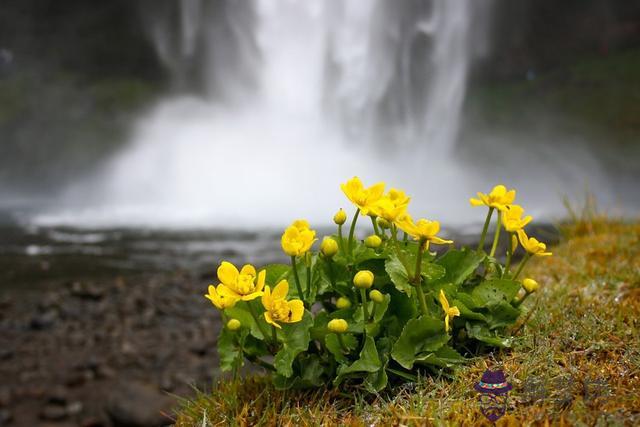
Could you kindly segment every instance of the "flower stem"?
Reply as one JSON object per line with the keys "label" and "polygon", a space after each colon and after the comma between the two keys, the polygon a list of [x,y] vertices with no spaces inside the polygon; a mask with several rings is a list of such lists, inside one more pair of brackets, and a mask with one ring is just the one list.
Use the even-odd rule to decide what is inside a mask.
{"label": "flower stem", "polygon": [[364,288],[360,288],[360,292],[362,301],[363,313],[363,326],[364,324],[365,328],[369,318],[367,304],[366,290]]}
{"label": "flower stem", "polygon": [[415,274],[413,278],[412,277],[412,282],[415,287],[421,309],[423,315],[427,315],[428,313],[424,292],[421,285],[422,280],[421,275],[421,266],[424,250],[426,249],[427,241],[422,238],[419,242],[416,260]]}
{"label": "flower stem", "polygon": [[511,243],[512,238],[513,234],[511,231],[509,234],[509,243],[507,249],[507,255],[504,272],[507,276],[508,278],[511,264],[512,256],[512,251],[513,249]]}
{"label": "flower stem", "polygon": [[311,262],[309,259],[309,261],[306,265],[306,276],[307,286],[305,300],[309,300],[311,291],[312,273],[311,264],[310,266]]}
{"label": "flower stem", "polygon": [[267,339],[268,335],[259,321],[259,318],[254,308],[251,303],[251,301],[247,301],[247,306],[249,307],[249,311],[256,323],[265,340]]}
{"label": "flower stem", "polygon": [[531,256],[528,252],[524,257],[519,266],[513,278],[515,281],[523,269],[528,260],[529,260]]}
{"label": "flower stem", "polygon": [[352,254],[353,246],[353,238],[355,230],[356,223],[360,212],[360,208],[357,208],[354,216],[351,223],[348,240],[348,247],[350,256]]}
{"label": "flower stem", "polygon": [[272,331],[272,338],[273,342],[277,344],[278,342],[277,336],[277,332],[275,326],[271,325]]}
{"label": "flower stem", "polygon": [[494,233],[494,238],[490,254],[489,256],[492,257],[495,255],[495,251],[496,251],[500,235],[501,229],[502,220],[502,216],[498,212],[498,217],[495,234]]}
{"label": "flower stem", "polygon": [[376,217],[374,216],[369,217],[371,218],[372,223],[375,235],[381,237],[381,235],[376,221]]}
{"label": "flower stem", "polygon": [[338,245],[341,252],[344,253],[343,241],[342,224],[339,224],[338,227]]}
{"label": "flower stem", "polygon": [[477,251],[481,251],[483,249],[488,229],[494,208],[490,207],[487,215],[485,220],[482,232],[478,246]]}
{"label": "flower stem", "polygon": [[344,342],[341,334],[338,333],[337,336],[338,341],[341,348],[344,353],[349,353],[349,351]]}
{"label": "flower stem", "polygon": [[402,251],[400,247],[400,245],[397,239],[397,229],[395,225],[396,224],[392,224],[391,237],[393,241],[396,248],[397,255],[400,261],[404,267],[407,273],[408,278],[409,277],[411,276],[409,267],[403,252]]}
{"label": "flower stem", "polygon": [[299,298],[304,299],[304,295],[302,291],[300,280],[297,269],[296,261],[296,257],[295,256],[291,256],[291,262],[294,275],[294,278]]}

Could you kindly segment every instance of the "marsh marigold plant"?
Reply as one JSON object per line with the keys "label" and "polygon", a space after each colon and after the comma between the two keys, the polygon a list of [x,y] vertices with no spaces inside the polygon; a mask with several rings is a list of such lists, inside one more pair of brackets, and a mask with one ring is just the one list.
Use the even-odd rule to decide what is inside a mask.
{"label": "marsh marigold plant", "polygon": [[[525,228],[532,220],[515,201],[516,191],[500,184],[470,200],[471,206],[485,206],[487,212],[477,248],[456,248],[453,241],[442,237],[440,222],[433,219],[413,219],[409,212],[410,198],[401,190],[393,188],[386,193],[382,181],[367,188],[357,176],[340,186],[353,206],[351,223],[342,207],[333,218],[337,228],[336,233],[325,237],[315,250],[316,232],[306,220],[297,219],[282,233],[281,248],[290,259],[290,264],[272,264],[259,269],[247,264],[240,269],[224,260],[217,269],[219,284],[211,284],[205,297],[221,312],[224,323],[218,342],[221,370],[237,372],[248,361],[265,369],[272,375],[275,386],[282,389],[316,387],[349,383],[373,392],[382,390],[391,382],[413,381],[422,371],[450,370],[486,347],[510,347],[510,332],[521,314],[522,303],[541,286],[532,278],[517,279],[532,256],[549,256],[545,244],[527,235]],[[524,254],[515,272],[510,265],[516,250]],[[371,223],[360,224],[361,233],[356,233],[356,222],[360,216],[370,216]],[[507,251],[497,254],[501,236]],[[493,237],[487,237],[494,215]],[[484,246],[487,238],[491,239],[490,250]],[[342,226],[350,227],[345,237]]]}

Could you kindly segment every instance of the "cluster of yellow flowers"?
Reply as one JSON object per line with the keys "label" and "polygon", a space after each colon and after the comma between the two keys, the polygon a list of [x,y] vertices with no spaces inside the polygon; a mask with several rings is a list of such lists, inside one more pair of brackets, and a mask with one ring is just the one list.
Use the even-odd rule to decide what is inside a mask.
{"label": "cluster of yellow flowers", "polygon": [[[261,296],[265,321],[277,328],[281,328],[280,323],[295,323],[303,318],[305,307],[303,300],[307,298],[311,285],[311,270],[310,251],[316,239],[316,231],[311,229],[307,220],[299,219],[286,228],[281,238],[281,248],[291,259],[298,299],[288,300],[289,283],[283,279],[271,290],[270,286],[265,284],[266,270],[258,272],[251,264],[244,265],[240,271],[231,263],[223,261],[216,272],[220,281],[217,287],[210,285],[206,297],[220,310],[233,307],[237,301],[249,301]],[[343,192],[356,208],[347,241],[347,247],[343,249],[342,225],[348,220],[345,211],[341,208],[334,216],[334,221],[338,226],[338,241],[330,237],[325,237],[320,246],[320,253],[329,260],[340,250],[351,251],[355,226],[359,216],[370,216],[375,233],[363,241],[368,248],[378,248],[384,240],[390,239],[399,248],[397,234],[399,229],[420,243],[420,255],[432,244],[450,244],[454,242],[438,237],[440,222],[421,218],[415,221],[407,211],[410,199],[402,190],[391,188],[385,195],[385,183],[380,182],[366,188],[357,176],[340,185]],[[471,206],[487,206],[489,210],[482,233],[478,250],[482,249],[493,212],[498,211],[497,225],[490,257],[494,256],[501,228],[505,229],[511,236],[511,244],[507,252],[507,273],[511,258],[519,242],[527,253],[513,279],[515,279],[530,256],[549,256],[545,244],[526,234],[524,227],[532,221],[531,215],[524,216],[524,208],[514,203],[517,191],[508,189],[503,185],[496,185],[489,194],[477,193],[478,198],[470,198]],[[375,277],[370,270],[355,271],[352,284],[361,291],[364,318],[368,319],[366,290],[372,287]],[[441,289],[438,298],[444,312],[446,331],[450,329],[450,319],[461,315],[458,307],[451,307],[444,293]],[[422,289],[419,285],[420,273],[418,267],[412,279],[424,313],[426,308]],[[343,319],[334,319],[328,327],[336,333],[347,331],[346,323]],[[298,257],[306,265],[306,295],[298,274]],[[534,292],[539,286],[534,280],[528,278],[522,282],[527,294]],[[370,300],[380,303],[385,297],[379,290],[373,290],[369,294]],[[351,307],[351,301],[341,297],[335,305],[339,308]],[[411,271],[405,260],[400,259],[407,271]],[[389,236],[384,230],[390,230]]]}
{"label": "cluster of yellow flowers", "polygon": [[[280,281],[275,287],[272,292],[269,286],[265,286],[266,271],[262,270],[256,275],[255,267],[249,264],[243,266],[240,271],[231,263],[223,260],[216,273],[221,283],[215,288],[212,284],[208,288],[208,294],[204,296],[211,301],[215,307],[221,310],[233,307],[238,300],[248,301],[261,297],[262,303],[265,310],[264,315],[266,322],[280,329],[278,322],[293,323],[301,320],[304,312],[304,307],[301,300],[286,301],[289,287],[287,280]],[[238,321],[234,319],[233,325]]]}
{"label": "cluster of yellow flowers", "polygon": [[[472,206],[487,206],[489,209],[481,243],[484,244],[484,236],[492,214],[494,210],[498,210],[499,214],[498,219],[497,232],[499,232],[501,223],[506,231],[512,234],[516,233],[520,243],[528,254],[539,256],[548,256],[552,254],[546,251],[546,244],[543,243],[532,237],[528,237],[524,229],[524,227],[532,221],[532,217],[528,215],[523,218],[524,210],[520,205],[514,204],[516,193],[515,189],[509,190],[503,185],[498,185],[493,188],[489,194],[477,193],[478,198],[470,198],[470,202]],[[511,250],[514,251],[518,241],[512,239],[512,246]],[[491,255],[493,256],[495,249],[494,247]]]}

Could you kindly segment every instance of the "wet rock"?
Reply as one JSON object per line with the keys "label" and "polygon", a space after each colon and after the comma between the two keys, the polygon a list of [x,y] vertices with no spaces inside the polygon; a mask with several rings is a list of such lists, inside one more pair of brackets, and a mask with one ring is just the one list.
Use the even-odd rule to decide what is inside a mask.
{"label": "wet rock", "polygon": [[3,426],[8,424],[13,420],[13,416],[11,412],[7,409],[0,409],[0,426]]}
{"label": "wet rock", "polygon": [[171,422],[163,413],[170,413],[175,401],[162,393],[152,385],[138,382],[119,383],[111,392],[108,398],[105,410],[112,421],[116,426],[149,427],[162,426]]}
{"label": "wet rock", "polygon": [[83,403],[79,401],[75,401],[70,403],[66,406],[66,412],[69,416],[73,416],[77,415],[81,413],[83,409]]}
{"label": "wet rock", "polygon": [[57,320],[57,313],[52,310],[48,310],[43,313],[33,316],[30,321],[29,326],[32,330],[41,330],[48,329],[54,325]]}
{"label": "wet rock", "polygon": [[65,407],[60,405],[52,404],[47,404],[40,413],[40,418],[44,420],[53,421],[57,421],[65,419],[67,416],[67,412]]}
{"label": "wet rock", "polygon": [[3,387],[1,388],[0,389],[0,408],[6,407],[10,406],[12,399],[12,394],[11,390],[7,387]]}
{"label": "wet rock", "polygon": [[55,386],[47,391],[47,398],[48,402],[52,404],[63,405],[67,403],[68,397],[68,391],[65,387],[61,386]]}
{"label": "wet rock", "polygon": [[104,290],[96,285],[86,283],[78,282],[73,282],[70,286],[70,292],[72,296],[83,299],[94,300],[101,300],[104,296]]}

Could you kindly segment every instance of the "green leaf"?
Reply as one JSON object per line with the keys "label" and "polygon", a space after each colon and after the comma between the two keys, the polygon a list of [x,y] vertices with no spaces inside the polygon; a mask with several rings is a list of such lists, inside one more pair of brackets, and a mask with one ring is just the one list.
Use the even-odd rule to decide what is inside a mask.
{"label": "green leaf", "polygon": [[384,294],[384,300],[380,303],[374,303],[373,310],[373,322],[378,323],[382,320],[390,304],[391,298],[389,294]]}
{"label": "green leaf", "polygon": [[[463,318],[477,320],[487,321],[487,318],[481,313],[475,312],[468,308],[465,303],[464,303],[459,299],[453,299],[451,305],[452,306],[456,306],[460,310],[462,319]],[[462,295],[462,293],[459,293],[458,296]]]}
{"label": "green leaf", "polygon": [[[220,367],[221,371],[231,371],[237,363],[243,363],[243,356],[238,344],[238,339],[242,339],[241,331],[230,331],[224,326],[219,334],[217,347],[220,360]],[[238,359],[242,359],[242,361],[238,361]]]}
{"label": "green leaf", "polygon": [[391,280],[397,289],[405,294],[412,295],[413,290],[413,286],[409,282],[408,274],[405,268],[399,259],[395,254],[391,254],[385,263],[385,269]]}
{"label": "green leaf", "polygon": [[306,355],[298,359],[296,366],[296,374],[288,377],[275,373],[273,377],[273,383],[276,389],[280,390],[293,389],[299,389],[315,387],[319,387],[326,383],[325,378],[326,370],[321,361],[317,355]]}
{"label": "green leaf", "polygon": [[358,360],[357,360],[350,365],[341,365],[338,369],[336,378],[334,380],[334,385],[338,385],[348,376],[352,374],[363,373],[371,373],[376,372],[382,368],[382,363],[380,360],[374,341],[372,337],[366,337],[364,345]]}
{"label": "green leaf", "polygon": [[365,387],[369,392],[374,393],[378,392],[382,390],[387,386],[388,380],[385,367],[384,366],[376,372],[371,373],[366,376],[364,383]]}
{"label": "green leaf", "polygon": [[[225,309],[225,314],[231,318],[235,318],[239,320],[243,326],[248,326],[251,332],[251,335],[259,339],[264,340],[263,334],[251,313],[250,313],[248,304],[251,304],[256,314],[265,312],[258,297],[257,299],[250,301],[238,301],[234,307]],[[271,326],[265,322],[260,314],[259,320],[264,330],[269,330]]]}
{"label": "green leaf", "polygon": [[485,255],[476,251],[465,248],[461,250],[450,250],[435,262],[445,268],[446,273],[441,280],[443,282],[449,282],[455,285],[459,285],[465,281],[468,277],[472,275],[485,258]]}
{"label": "green leaf", "polygon": [[412,369],[415,359],[426,352],[434,352],[448,342],[449,337],[445,330],[443,321],[426,316],[422,316],[418,318],[410,320],[405,326],[400,336],[394,345],[392,350],[391,355],[400,365],[407,369]]}
{"label": "green leaf", "polygon": [[[332,353],[337,361],[341,363],[346,363],[348,360],[345,353],[340,345],[337,334],[333,333],[328,333],[325,338],[325,345],[328,350]],[[351,334],[342,334],[342,339],[346,347],[349,352],[355,350],[358,342],[356,338]]]}
{"label": "green leaf", "polygon": [[498,335],[491,332],[486,325],[478,322],[466,322],[466,329],[469,337],[474,338],[480,341],[490,345],[504,348],[505,347],[510,347],[511,343],[511,339],[498,336]]}
{"label": "green leaf", "polygon": [[466,359],[455,350],[446,344],[435,352],[416,358],[415,363],[421,365],[434,365],[443,368],[450,368],[453,366],[464,362]]}
{"label": "green leaf", "polygon": [[424,260],[423,260],[421,264],[421,275],[426,282],[433,282],[440,279],[444,277],[446,273],[446,269],[441,265]]}
{"label": "green leaf", "polygon": [[488,324],[490,329],[495,329],[513,325],[521,313],[521,310],[512,306],[509,302],[501,301],[501,302],[489,307],[489,314],[486,315]]}
{"label": "green leaf", "polygon": [[288,274],[291,269],[291,265],[281,264],[270,264],[265,267],[266,271],[266,284],[270,285],[272,288],[280,282],[281,280],[286,279]]}
{"label": "green leaf", "polygon": [[289,378],[293,373],[292,364],[298,354],[308,349],[310,338],[310,329],[313,323],[313,316],[307,311],[305,311],[303,318],[300,322],[286,324],[282,324],[281,334],[283,337],[282,349],[275,355],[274,362],[274,366],[279,374]]}
{"label": "green leaf", "polygon": [[521,286],[520,283],[513,280],[505,279],[493,279],[482,282],[472,290],[471,295],[474,300],[478,301],[481,306],[485,307],[499,304],[501,302],[505,302],[510,303],[518,292]]}

